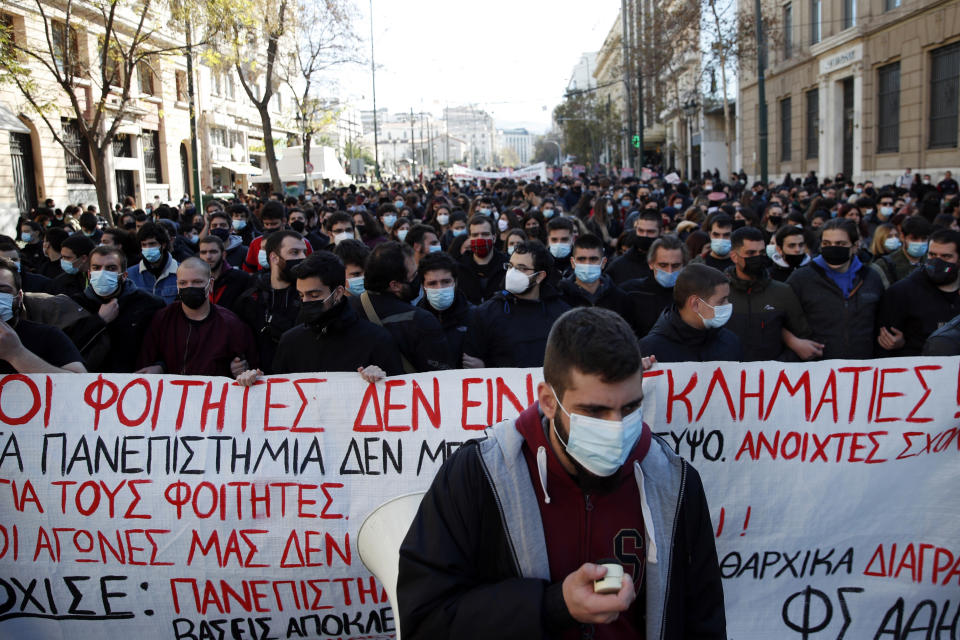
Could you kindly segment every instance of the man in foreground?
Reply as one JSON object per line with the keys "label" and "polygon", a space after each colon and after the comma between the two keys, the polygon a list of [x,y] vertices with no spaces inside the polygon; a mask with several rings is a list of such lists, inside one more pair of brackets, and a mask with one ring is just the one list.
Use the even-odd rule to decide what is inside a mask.
{"label": "man in foreground", "polygon": [[[641,418],[643,365],[639,345],[629,325],[614,312],[596,308],[578,308],[561,316],[550,331],[544,359],[544,382],[538,385],[538,401],[517,418],[493,426],[486,440],[468,442],[444,463],[423,501],[399,552],[398,606],[403,638],[530,638],[553,637],[632,638],[725,638],[722,586],[707,503],[698,473],[653,434]],[[607,572],[598,562],[621,564],[625,572],[618,593],[594,594],[593,583]]]}

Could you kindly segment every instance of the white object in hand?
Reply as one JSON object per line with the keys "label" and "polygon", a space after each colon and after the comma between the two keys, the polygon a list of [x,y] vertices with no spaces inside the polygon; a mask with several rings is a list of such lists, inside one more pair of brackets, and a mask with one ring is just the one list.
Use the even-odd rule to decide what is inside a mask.
{"label": "white object in hand", "polygon": [[614,594],[619,592],[622,586],[622,581],[624,573],[623,568],[620,564],[607,563],[600,565],[608,569],[604,577],[598,580],[594,581],[594,592],[600,594]]}

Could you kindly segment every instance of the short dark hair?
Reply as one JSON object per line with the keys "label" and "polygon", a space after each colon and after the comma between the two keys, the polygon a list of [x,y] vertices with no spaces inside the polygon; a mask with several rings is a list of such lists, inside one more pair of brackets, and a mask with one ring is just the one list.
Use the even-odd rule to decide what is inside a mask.
{"label": "short dark hair", "polygon": [[543,272],[549,274],[554,264],[554,260],[548,249],[540,242],[536,240],[529,240],[516,246],[514,250],[514,255],[520,255],[529,254],[533,257],[534,269],[537,272]]}
{"label": "short dark hair", "polygon": [[774,237],[776,245],[780,248],[782,248],[784,242],[787,237],[797,235],[804,236],[804,230],[801,226],[786,225],[779,228]]}
{"label": "short dark hair", "polygon": [[299,280],[318,276],[324,284],[332,290],[345,285],[345,266],[339,257],[326,250],[321,250],[313,253],[293,269],[293,275]]}
{"label": "short dark hair", "polygon": [[68,248],[79,257],[85,256],[89,255],[96,245],[88,238],[81,234],[74,234],[64,240],[61,244],[61,249],[64,247]]}
{"label": "short dark hair", "polygon": [[121,271],[125,271],[127,268],[127,258],[121,247],[108,245],[101,245],[94,248],[90,253],[91,258],[96,255],[103,256],[115,255],[119,257]]}
{"label": "short dark hair", "polygon": [[55,251],[59,252],[63,242],[65,240],[69,237],[69,233],[61,227],[54,227],[46,230],[44,238]]}
{"label": "short dark hair", "polygon": [[714,227],[719,227],[724,228],[733,226],[733,219],[725,213],[715,213],[708,217],[702,229],[708,234],[712,231]]}
{"label": "short dark hair", "polygon": [[221,208],[208,214],[208,222],[212,222],[214,219],[219,218],[223,219],[227,221],[228,225],[232,225],[232,216],[228,213],[224,212]]}
{"label": "short dark hair", "polygon": [[444,270],[449,271],[454,279],[457,279],[458,264],[453,257],[446,253],[442,252],[436,252],[425,255],[419,262],[418,269],[421,277],[429,271]]}
{"label": "short dark hair", "polygon": [[601,250],[601,257],[603,257],[603,253],[605,246],[602,240],[594,234],[585,234],[579,237],[574,241],[572,253],[573,253],[578,249],[597,250]]}
{"label": "short dark hair", "polygon": [[[242,214],[249,218],[251,214],[249,207],[245,204],[241,203],[236,203],[229,206],[226,211],[228,217],[232,217],[232,215],[237,213]],[[218,211],[223,211],[222,205]],[[216,202],[219,204],[216,200],[211,202]],[[212,217],[212,214],[209,215]]]}
{"label": "short dark hair", "polygon": [[571,234],[575,234],[577,230],[576,226],[570,218],[556,216],[551,218],[547,224],[547,228],[548,232],[554,230],[560,229],[569,231]]}
{"label": "short dark hair", "polygon": [[280,229],[269,234],[261,244],[268,257],[272,253],[279,253],[280,248],[284,239],[289,238],[293,238],[297,240],[302,240],[303,236],[296,231],[284,229]]}
{"label": "short dark hair", "polygon": [[[480,215],[475,215],[470,218],[467,225],[468,230],[469,232],[469,228],[476,225],[485,224],[489,226],[491,232],[495,235],[497,231],[492,219],[488,216]],[[451,218],[451,223],[453,221]]]}
{"label": "short dark hair", "polygon": [[387,291],[391,281],[406,282],[406,271],[405,264],[406,258],[413,256],[412,248],[408,245],[393,241],[388,241],[378,245],[370,252],[365,270],[365,288],[370,291],[381,293]]}
{"label": "short dark hair", "polygon": [[761,230],[757,228],[745,226],[733,231],[731,235],[731,250],[736,250],[741,248],[745,241],[756,241],[765,242],[764,236]]}
{"label": "short dark hair", "polygon": [[901,231],[903,236],[913,236],[919,238],[928,238],[934,230],[931,224],[926,218],[914,215],[906,218],[901,225]]}
{"label": "short dark hair", "polygon": [[287,220],[287,215],[286,209],[281,202],[274,200],[270,200],[261,207],[260,216],[262,220],[270,219],[273,220]]}
{"label": "short dark hair", "polygon": [[856,244],[859,240],[859,231],[857,225],[852,219],[842,218],[834,218],[825,222],[820,228],[821,237],[824,232],[830,230],[839,230],[843,231],[847,234],[851,244]]}
{"label": "short dark hair", "polygon": [[682,253],[682,260],[685,265],[689,260],[689,249],[686,243],[681,240],[678,236],[672,234],[668,234],[656,239],[651,245],[647,253],[647,260],[649,264],[653,264],[656,260],[656,255],[659,249],[670,250],[680,250]]}
{"label": "short dark hair", "polygon": [[222,240],[218,236],[212,235],[208,235],[201,238],[198,242],[198,247],[202,244],[216,244],[221,252],[225,251],[225,246]]}
{"label": "short dark hair", "polygon": [[404,242],[412,247],[415,244],[422,244],[427,233],[437,235],[435,228],[425,224],[417,223],[410,229],[408,231],[405,237]]}
{"label": "short dark hair", "polygon": [[15,292],[19,292],[22,288],[22,281],[20,272],[15,263],[8,258],[0,257],[0,270],[4,269],[8,271],[12,274]]}
{"label": "short dark hair", "polygon": [[641,370],[642,362],[640,346],[635,334],[625,320],[618,313],[599,307],[579,307],[566,312],[555,321],[548,336],[543,363],[543,379],[551,385],[561,401],[565,391],[570,385],[572,368],[583,374],[597,375],[606,383],[623,381]]}
{"label": "short dark hair", "polygon": [[960,253],[960,232],[950,229],[943,228],[935,231],[929,236],[929,242],[936,242],[942,244],[954,244],[956,252]]}
{"label": "short dark hair", "polygon": [[82,213],[79,217],[79,223],[81,228],[88,229],[95,229],[97,226],[97,216],[89,211]]}
{"label": "short dark hair", "polygon": [[169,244],[170,238],[165,226],[161,224],[153,222],[147,222],[141,226],[136,235],[138,244],[150,239],[154,239],[160,244],[165,246]]}
{"label": "short dark hair", "polygon": [[696,295],[701,298],[706,298],[712,295],[717,286],[729,283],[727,277],[719,270],[704,264],[689,264],[682,269],[677,278],[673,293],[674,301],[678,308],[682,308],[691,295]]}
{"label": "short dark hair", "polygon": [[345,239],[336,244],[333,253],[338,256],[345,265],[354,264],[365,268],[370,250],[362,241],[354,239]]}
{"label": "short dark hair", "polygon": [[656,222],[659,231],[663,229],[663,221],[662,217],[658,212],[650,210],[643,210],[634,221],[634,226],[638,220],[643,220]]}
{"label": "short dark hair", "polygon": [[354,227],[354,220],[352,216],[342,211],[338,211],[327,217],[323,224],[324,229],[331,230],[334,224],[342,222],[347,222],[352,227]]}

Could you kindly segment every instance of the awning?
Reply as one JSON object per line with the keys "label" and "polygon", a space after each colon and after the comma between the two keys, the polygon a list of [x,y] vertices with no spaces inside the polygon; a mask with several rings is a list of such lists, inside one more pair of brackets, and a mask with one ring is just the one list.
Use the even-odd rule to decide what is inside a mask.
{"label": "awning", "polygon": [[212,164],[213,168],[224,168],[236,174],[258,176],[262,174],[262,170],[248,163],[225,161],[217,161]]}
{"label": "awning", "polygon": [[4,104],[0,102],[0,130],[5,130],[15,133],[30,134],[30,129],[26,127],[14,113]]}

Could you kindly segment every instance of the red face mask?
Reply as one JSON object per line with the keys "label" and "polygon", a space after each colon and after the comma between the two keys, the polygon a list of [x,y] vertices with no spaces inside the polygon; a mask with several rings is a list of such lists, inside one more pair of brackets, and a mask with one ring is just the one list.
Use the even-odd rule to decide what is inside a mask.
{"label": "red face mask", "polygon": [[494,242],[492,238],[475,238],[470,240],[470,249],[478,258],[485,258],[490,254],[493,248]]}

